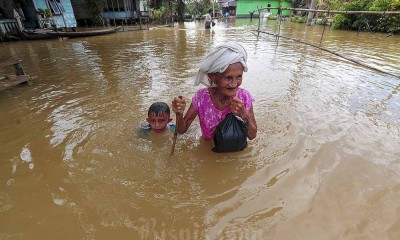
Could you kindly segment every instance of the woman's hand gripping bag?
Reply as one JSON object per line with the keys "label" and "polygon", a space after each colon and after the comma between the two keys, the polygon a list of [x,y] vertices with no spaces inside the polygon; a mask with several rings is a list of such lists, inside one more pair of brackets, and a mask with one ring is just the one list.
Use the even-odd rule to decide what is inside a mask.
{"label": "woman's hand gripping bag", "polygon": [[219,124],[216,128],[214,133],[214,137],[215,147],[211,150],[218,153],[227,152],[233,152],[240,151],[244,150],[247,146],[247,127],[242,120],[236,117],[230,112]]}

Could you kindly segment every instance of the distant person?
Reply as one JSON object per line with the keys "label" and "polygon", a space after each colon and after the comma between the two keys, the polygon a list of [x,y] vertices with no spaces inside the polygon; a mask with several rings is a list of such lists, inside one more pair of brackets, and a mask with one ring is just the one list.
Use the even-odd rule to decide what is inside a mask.
{"label": "distant person", "polygon": [[172,132],[176,131],[175,130],[175,124],[169,122],[173,121],[170,117],[170,109],[168,105],[166,103],[162,102],[154,102],[149,108],[148,113],[148,117],[146,118],[147,124],[141,127],[140,126],[139,132],[143,134],[146,134],[152,131],[157,133],[161,133],[164,132],[169,129]]}
{"label": "distant person", "polygon": [[210,29],[212,25],[212,19],[211,15],[212,11],[211,8],[205,16],[205,29]]}

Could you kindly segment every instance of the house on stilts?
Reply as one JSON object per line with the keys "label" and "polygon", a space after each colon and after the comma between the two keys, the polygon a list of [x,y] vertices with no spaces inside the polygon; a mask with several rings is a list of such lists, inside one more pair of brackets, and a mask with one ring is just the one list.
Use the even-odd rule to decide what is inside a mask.
{"label": "house on stilts", "polygon": [[[142,0],[105,0],[103,3],[102,10],[100,14],[102,18],[107,19],[114,24],[127,23],[134,22],[138,20],[141,12],[147,11],[147,2]],[[82,25],[94,24],[92,17],[87,8],[84,0],[71,0],[75,13],[76,18],[79,24]]]}

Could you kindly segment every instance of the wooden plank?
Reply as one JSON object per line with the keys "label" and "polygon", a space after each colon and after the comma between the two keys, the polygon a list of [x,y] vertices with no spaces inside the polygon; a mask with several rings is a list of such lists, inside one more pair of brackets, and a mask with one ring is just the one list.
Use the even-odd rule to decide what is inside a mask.
{"label": "wooden plank", "polygon": [[0,63],[0,68],[3,67],[5,67],[21,63],[23,61],[20,59],[11,59],[2,63]]}
{"label": "wooden plank", "polygon": [[37,78],[35,77],[37,76],[22,75],[16,76],[18,75],[9,75],[6,77],[7,78],[0,81],[0,91],[3,90],[13,87],[20,84],[25,83],[31,84],[33,79]]}

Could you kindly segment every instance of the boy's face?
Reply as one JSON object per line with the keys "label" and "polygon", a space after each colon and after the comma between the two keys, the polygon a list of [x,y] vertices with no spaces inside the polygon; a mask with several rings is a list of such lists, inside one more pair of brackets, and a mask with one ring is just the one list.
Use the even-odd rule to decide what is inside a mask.
{"label": "boy's face", "polygon": [[147,121],[150,125],[151,129],[155,131],[156,132],[162,132],[166,130],[167,126],[168,123],[172,121],[172,119],[168,114],[164,113],[161,114],[157,116],[155,113],[150,113],[150,115],[146,119]]}

